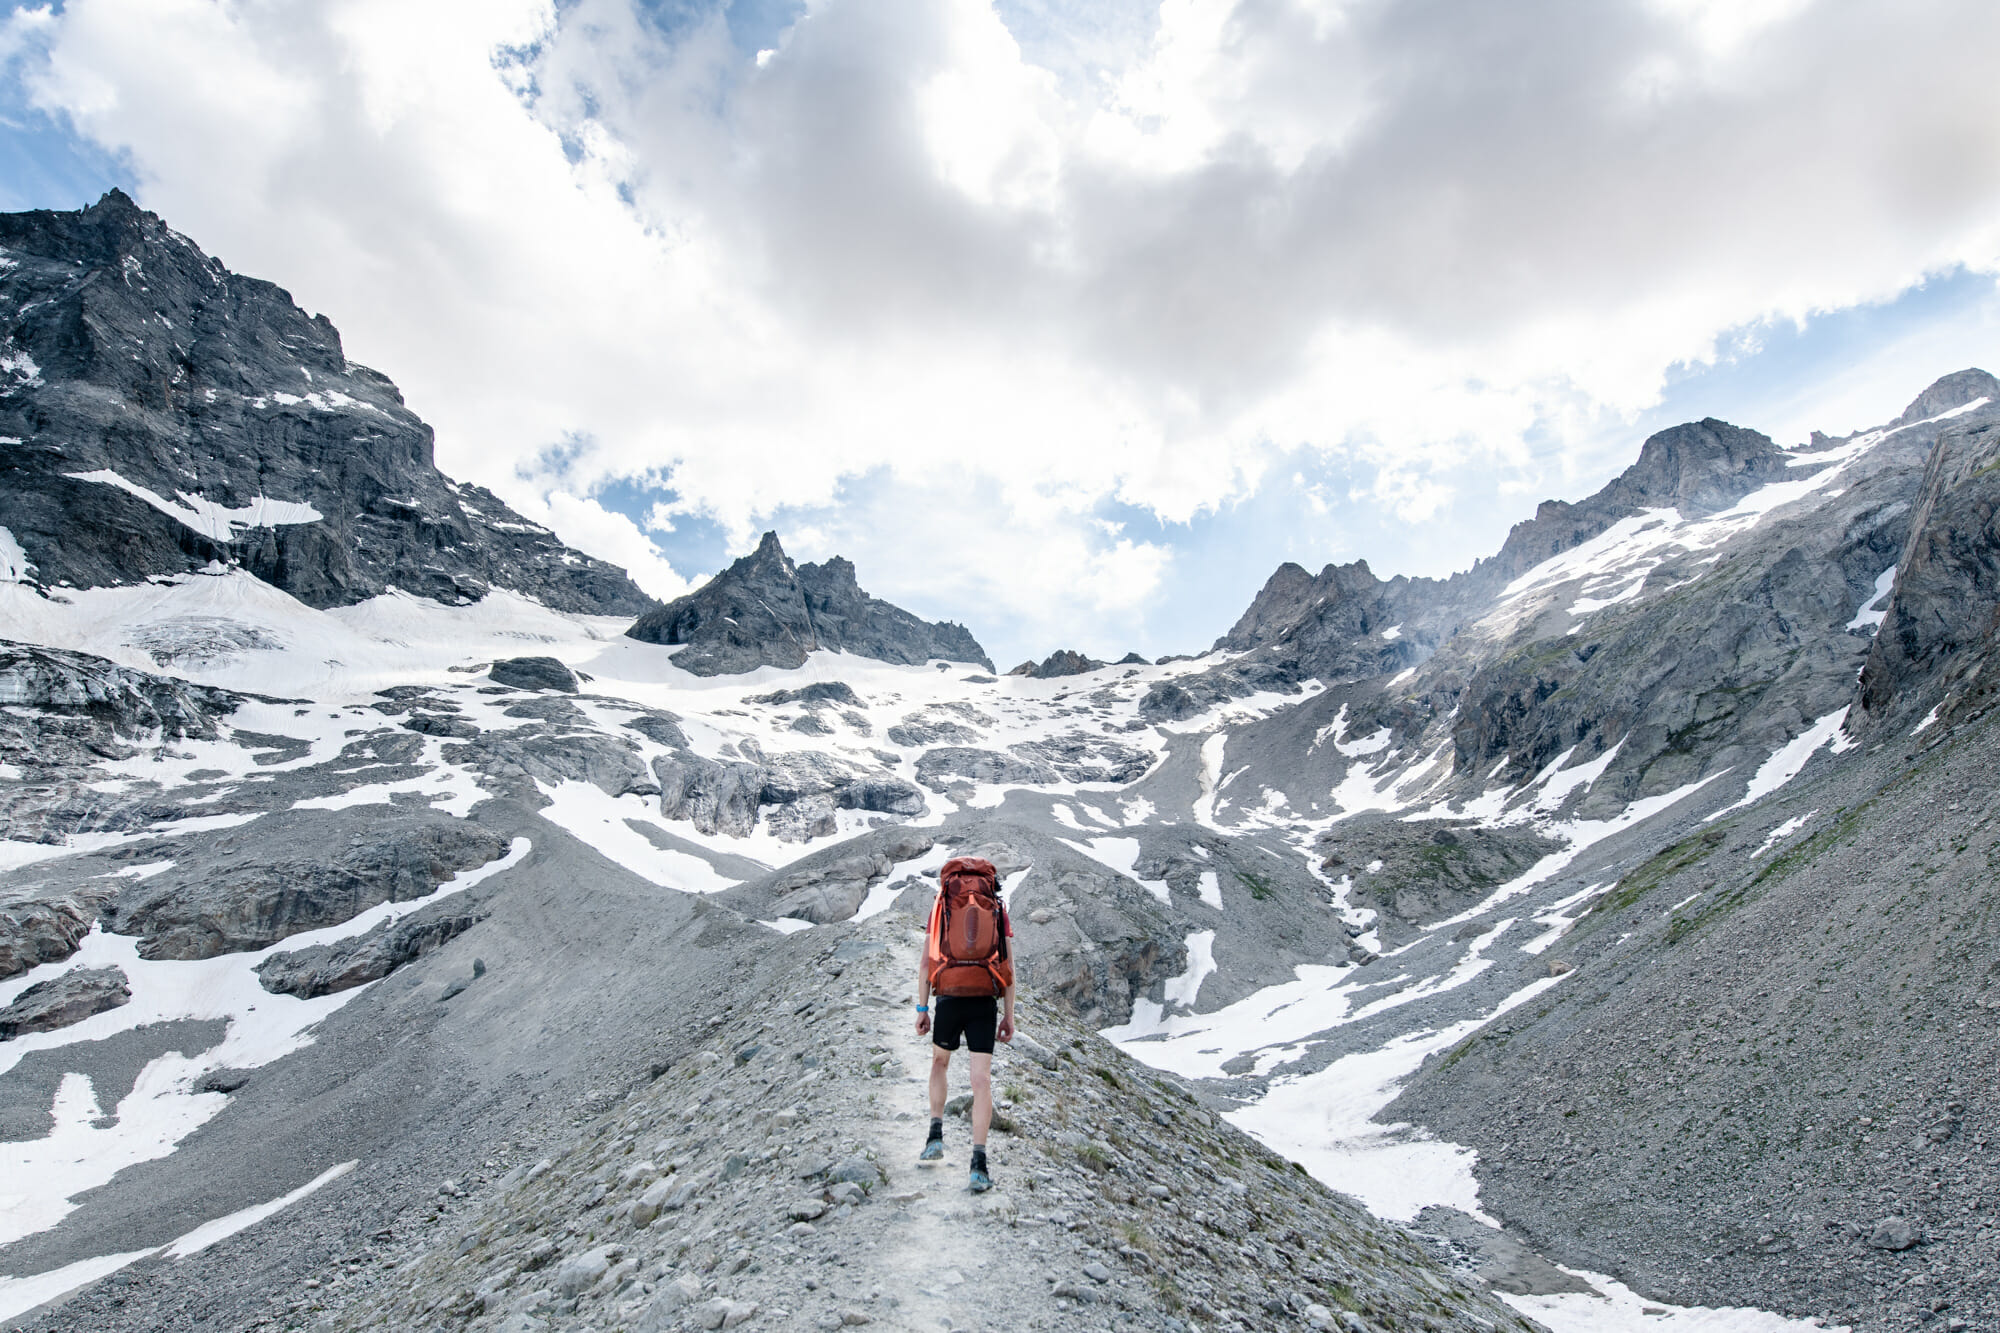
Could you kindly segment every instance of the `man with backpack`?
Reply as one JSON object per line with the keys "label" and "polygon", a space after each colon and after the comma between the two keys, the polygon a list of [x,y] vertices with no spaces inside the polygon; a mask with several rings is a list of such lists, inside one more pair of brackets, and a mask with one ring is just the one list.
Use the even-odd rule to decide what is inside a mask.
{"label": "man with backpack", "polygon": [[991,1067],[995,1041],[1011,1042],[1015,1029],[1015,995],[1010,928],[993,865],[985,859],[966,857],[949,860],[940,871],[940,891],[933,906],[917,982],[916,1033],[933,1035],[933,1057],[929,1081],[930,1129],[919,1161],[934,1162],[943,1159],[943,1116],[950,1058],[962,1042],[969,1048],[973,1143],[969,1188],[976,1193],[992,1188],[985,1147],[992,1116]]}

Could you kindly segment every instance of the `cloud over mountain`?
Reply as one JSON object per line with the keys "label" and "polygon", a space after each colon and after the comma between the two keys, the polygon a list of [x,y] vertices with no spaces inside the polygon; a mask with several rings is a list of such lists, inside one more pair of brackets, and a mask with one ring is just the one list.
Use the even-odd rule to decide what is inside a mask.
{"label": "cloud over mountain", "polygon": [[[1134,625],[1171,565],[1176,529],[1130,527],[1132,513],[1174,524],[1248,498],[1306,462],[1343,468],[1347,502],[1419,521],[1482,489],[1562,478],[1596,426],[1653,402],[1670,367],[1711,357],[1729,330],[1892,298],[1928,273],[1992,268],[2000,248],[2000,97],[1982,60],[2000,17],[1981,5],[1717,4],[1670,0],[1589,6],[1182,2],[1095,12],[1087,25],[1041,7],[926,0],[842,0],[788,10],[656,9],[623,0],[401,6],[345,0],[223,10],[75,0],[57,14],[16,11],[7,42],[35,100],[132,162],[144,202],[198,232],[235,269],[272,276],[336,319],[365,359],[398,366],[416,408],[439,425],[441,459],[648,579],[629,524],[592,506],[607,479],[634,480],[664,523],[711,523],[740,550],[775,513],[822,514],[823,549],[794,521],[804,556],[845,550],[895,577],[885,594],[984,599],[1024,623],[1053,625],[1082,613]],[[976,501],[988,516],[984,541],[935,565],[919,531],[861,533],[851,515],[882,494],[926,514]]]}

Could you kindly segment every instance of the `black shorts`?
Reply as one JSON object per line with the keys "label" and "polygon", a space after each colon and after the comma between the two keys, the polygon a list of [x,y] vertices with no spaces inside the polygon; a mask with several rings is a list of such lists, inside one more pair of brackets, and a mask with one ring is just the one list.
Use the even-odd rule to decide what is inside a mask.
{"label": "black shorts", "polygon": [[962,1036],[970,1052],[990,1055],[994,1052],[999,1000],[995,997],[938,996],[933,998],[933,1017],[932,1038],[935,1046],[952,1051],[959,1049]]}

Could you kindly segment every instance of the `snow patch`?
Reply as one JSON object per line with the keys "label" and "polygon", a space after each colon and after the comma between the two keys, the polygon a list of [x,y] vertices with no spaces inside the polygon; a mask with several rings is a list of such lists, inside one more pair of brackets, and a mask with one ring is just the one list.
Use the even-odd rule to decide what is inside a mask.
{"label": "snow patch", "polygon": [[1844,707],[1817,720],[1801,734],[1781,747],[1761,765],[1751,779],[1745,795],[1734,803],[1707,816],[1703,822],[1711,822],[1735,810],[1749,806],[1787,784],[1801,772],[1813,755],[1824,745],[1837,755],[1854,744],[1841,730],[1849,710]]}
{"label": "snow patch", "polygon": [[230,508],[186,492],[176,492],[178,502],[165,499],[149,489],[130,482],[113,470],[103,469],[67,475],[71,478],[112,486],[137,497],[191,529],[218,542],[234,542],[237,529],[300,524],[321,521],[324,516],[309,504],[275,500],[256,495],[248,505]]}
{"label": "snow patch", "polygon": [[1896,565],[1891,565],[1879,575],[1875,582],[1872,597],[1861,605],[1854,617],[1844,628],[1850,631],[1867,628],[1872,629],[1879,628],[1887,615],[1887,601],[1892,590],[1897,570]]}
{"label": "snow patch", "polygon": [[1760,846],[1753,853],[1753,858],[1762,856],[1801,828],[1820,811],[1816,808],[1807,813],[1784,821],[1771,831]]}
{"label": "snow patch", "polygon": [[197,1227],[176,1240],[166,1250],[166,1256],[178,1259],[195,1255],[277,1213],[354,1170],[359,1159],[342,1163],[328,1169],[306,1184],[276,1199],[240,1210]]}
{"label": "snow patch", "polygon": [[658,846],[632,825],[651,825],[666,833],[675,832],[659,819],[654,802],[643,796],[612,797],[589,782],[566,780],[553,785],[537,781],[538,787],[553,803],[539,814],[613,861],[657,885],[703,895],[735,887],[740,881],[721,875],[710,861],[693,853]]}
{"label": "snow patch", "polygon": [[30,582],[36,567],[27,557],[25,552],[9,529],[0,525],[0,583],[10,583],[14,584]]}

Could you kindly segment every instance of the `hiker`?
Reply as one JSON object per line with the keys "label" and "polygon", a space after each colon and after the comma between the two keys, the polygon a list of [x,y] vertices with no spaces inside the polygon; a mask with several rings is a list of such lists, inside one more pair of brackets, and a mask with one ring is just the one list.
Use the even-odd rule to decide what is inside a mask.
{"label": "hiker", "polygon": [[930,1128],[919,1161],[932,1163],[943,1158],[943,1118],[949,1062],[962,1040],[969,1049],[973,1143],[969,1188],[976,1193],[992,1188],[985,1146],[992,1116],[991,1069],[995,1041],[1010,1042],[1015,1034],[1015,992],[1010,927],[992,863],[968,857],[949,860],[940,871],[940,888],[932,910],[917,981],[916,1034],[932,1034],[933,1047],[929,1086]]}

